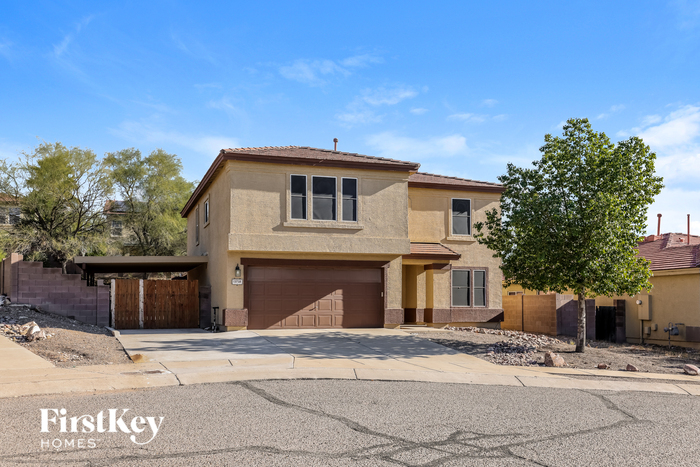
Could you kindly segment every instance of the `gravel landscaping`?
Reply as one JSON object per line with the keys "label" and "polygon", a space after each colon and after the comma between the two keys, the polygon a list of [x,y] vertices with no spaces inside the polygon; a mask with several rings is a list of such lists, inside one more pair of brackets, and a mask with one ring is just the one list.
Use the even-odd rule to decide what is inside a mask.
{"label": "gravel landscaping", "polygon": [[471,328],[451,328],[446,331],[427,331],[414,334],[453,349],[498,364],[524,366],[544,366],[544,357],[546,352],[553,352],[560,355],[566,363],[566,368],[593,369],[603,364],[611,371],[626,371],[627,365],[633,365],[641,372],[676,374],[683,374],[683,364],[690,364],[698,366],[700,362],[700,350],[675,347],[670,348],[656,345],[619,344],[602,341],[589,341],[585,353],[575,353],[574,339],[566,336],[555,337],[512,331],[469,327]]}
{"label": "gravel landscaping", "polygon": [[[27,348],[34,353],[53,363],[58,367],[70,367],[82,365],[111,364],[131,363],[130,359],[117,339],[105,328],[80,322],[25,306],[10,306],[0,306],[0,334]],[[28,341],[26,337],[17,332],[20,326],[33,321],[38,325],[47,337]]]}

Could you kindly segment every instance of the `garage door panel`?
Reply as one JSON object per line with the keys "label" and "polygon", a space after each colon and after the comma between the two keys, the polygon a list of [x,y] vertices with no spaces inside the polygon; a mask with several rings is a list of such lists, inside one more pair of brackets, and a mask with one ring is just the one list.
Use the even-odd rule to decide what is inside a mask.
{"label": "garage door panel", "polygon": [[381,270],[361,269],[347,269],[305,268],[301,267],[279,268],[257,267],[251,266],[247,272],[247,300],[249,308],[249,329],[272,328],[320,328],[371,327],[383,325],[383,308]]}

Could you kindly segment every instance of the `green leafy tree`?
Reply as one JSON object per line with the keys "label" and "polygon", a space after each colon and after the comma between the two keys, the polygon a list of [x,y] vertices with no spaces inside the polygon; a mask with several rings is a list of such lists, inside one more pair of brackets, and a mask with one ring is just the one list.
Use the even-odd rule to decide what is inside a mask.
{"label": "green leafy tree", "polygon": [[110,169],[117,193],[125,209],[122,218],[127,235],[124,247],[126,251],[132,252],[138,255],[186,255],[186,219],[182,219],[179,213],[195,188],[195,184],[182,177],[182,164],[179,158],[160,149],[156,150],[144,158],[139,150],[132,148],[107,154],[105,160]]}
{"label": "green leafy tree", "polygon": [[541,159],[533,162],[534,168],[520,168],[508,163],[507,173],[499,178],[505,188],[501,201],[501,213],[493,210],[487,214],[487,222],[475,224],[477,240],[495,252],[494,257],[500,257],[506,285],[519,284],[528,289],[559,292],[573,290],[578,298],[578,324],[576,352],[585,352],[585,298],[600,295],[632,295],[651,288],[649,262],[637,256],[636,246],[646,230],[646,215],[648,207],[662,188],[662,178],[655,176],[654,162],[656,155],[636,136],[613,145],[605,134],[593,131],[587,119],[569,119],[563,128],[563,137],[546,136]]}
{"label": "green leafy tree", "polygon": [[2,239],[6,249],[21,253],[29,259],[40,260],[49,265],[65,267],[67,261],[75,255],[92,253],[107,249],[105,220],[101,210],[112,190],[109,174],[103,161],[97,159],[93,151],[76,147],[69,148],[59,143],[49,143],[43,142],[31,153],[23,153],[18,162],[9,164],[4,160],[0,165],[0,187],[7,196],[12,197],[21,209],[21,218]]}

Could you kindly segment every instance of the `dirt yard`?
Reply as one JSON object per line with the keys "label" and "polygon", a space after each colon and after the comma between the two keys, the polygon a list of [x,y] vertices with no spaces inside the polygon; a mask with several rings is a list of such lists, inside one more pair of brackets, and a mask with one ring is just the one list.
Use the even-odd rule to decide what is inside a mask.
{"label": "dirt yard", "polygon": [[[71,367],[81,365],[113,364],[132,363],[117,339],[105,328],[87,324],[54,314],[37,311],[25,306],[2,306],[0,310],[0,334],[27,348],[36,354],[50,361],[59,367]],[[23,336],[18,336],[11,331],[12,325],[22,325],[33,320],[44,331],[53,337],[27,342]]]}
{"label": "dirt yard", "polygon": [[603,363],[607,365],[610,371],[624,371],[628,364],[634,365],[641,372],[676,374],[683,374],[683,365],[687,363],[700,366],[700,352],[696,350],[676,347],[671,348],[654,345],[621,344],[599,341],[589,341],[584,353],[576,353],[573,338],[563,336],[553,337],[526,333],[478,328],[462,328],[458,330],[414,333],[419,336],[461,352],[498,364],[528,366],[544,366],[544,354],[548,351],[554,352],[562,356],[568,368],[592,369]]}

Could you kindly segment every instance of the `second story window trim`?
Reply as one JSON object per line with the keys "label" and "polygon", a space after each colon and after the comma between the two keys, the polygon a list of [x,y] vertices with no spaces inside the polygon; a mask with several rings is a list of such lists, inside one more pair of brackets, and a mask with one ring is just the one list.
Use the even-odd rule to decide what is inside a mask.
{"label": "second story window trim", "polygon": [[203,208],[204,222],[203,227],[205,228],[209,225],[210,221],[210,198],[208,194],[204,201]]}
{"label": "second story window trim", "polygon": [[472,236],[472,231],[471,219],[472,217],[472,206],[471,199],[465,198],[451,198],[450,211],[450,231],[452,236]]}
{"label": "second story window trim", "polygon": [[358,222],[358,179],[350,177],[341,177],[341,207],[342,221],[347,222]]}
{"label": "second story window trim", "polygon": [[307,220],[307,209],[308,205],[307,200],[308,188],[306,175],[290,174],[290,201],[291,205],[290,214],[290,219],[299,220]]}
{"label": "second story window trim", "polygon": [[199,217],[199,206],[198,204],[195,210],[195,244],[199,246],[200,240],[200,231],[199,226],[200,228]]}
{"label": "second story window trim", "polygon": [[316,220],[337,221],[337,177],[329,176],[314,176],[312,178],[312,219]]}

